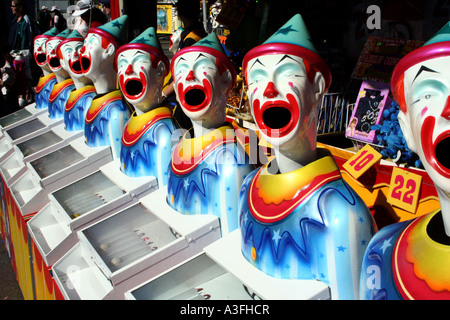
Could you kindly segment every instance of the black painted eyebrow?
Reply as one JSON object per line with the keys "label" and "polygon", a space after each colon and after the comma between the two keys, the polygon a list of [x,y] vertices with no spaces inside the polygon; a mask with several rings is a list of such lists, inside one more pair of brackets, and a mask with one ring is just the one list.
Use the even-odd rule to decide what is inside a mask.
{"label": "black painted eyebrow", "polygon": [[427,67],[422,65],[415,77],[413,81],[411,82],[414,82],[419,75],[423,72],[425,71],[427,72],[438,73],[440,73]]}
{"label": "black painted eyebrow", "polygon": [[186,61],[187,60],[182,57],[181,57],[177,60],[176,65],[179,64],[180,61],[182,60]]}
{"label": "black painted eyebrow", "polygon": [[255,59],[257,60],[250,66],[249,70],[257,63],[258,63],[263,66],[264,66],[264,63],[263,65],[259,59]]}
{"label": "black painted eyebrow", "polygon": [[137,50],[133,56],[133,57],[139,54],[145,54],[145,52],[140,50]]}
{"label": "black painted eyebrow", "polygon": [[299,62],[290,56],[286,54],[286,55],[283,56],[277,64],[277,65],[287,58],[288,58],[296,62]]}
{"label": "black painted eyebrow", "polygon": [[196,59],[194,60],[196,61],[201,57],[208,58],[206,56],[201,53],[200,53]]}

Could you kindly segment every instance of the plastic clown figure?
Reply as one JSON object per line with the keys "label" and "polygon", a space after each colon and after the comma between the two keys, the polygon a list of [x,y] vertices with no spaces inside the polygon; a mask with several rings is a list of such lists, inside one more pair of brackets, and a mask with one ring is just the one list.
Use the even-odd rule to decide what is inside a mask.
{"label": "plastic clown figure", "polygon": [[242,185],[240,203],[240,222],[242,253],[249,262],[265,273],[276,278],[320,280],[329,285],[332,299],[359,299],[358,285],[361,264],[367,244],[373,235],[375,226],[371,213],[359,196],[348,186],[341,176],[340,171],[332,156],[326,149],[316,148],[317,108],[331,81],[330,69],[316,52],[301,16],[295,15],[271,37],[264,43],[249,51],[243,59],[243,69],[248,87],[248,95],[256,125],[263,137],[275,148],[275,158],[267,164],[249,174]]}
{"label": "plastic clown figure", "polygon": [[37,64],[43,71],[43,76],[40,77],[37,85],[35,90],[35,94],[36,108],[40,109],[44,109],[48,108],[48,103],[49,97],[54,85],[57,81],[55,75],[49,67],[47,59],[46,44],[49,38],[56,36],[59,33],[56,27],[55,27],[41,35],[36,36],[34,39],[34,43],[33,47],[34,53],[34,58]]}
{"label": "plastic clown figure", "polygon": [[236,136],[233,127],[225,124],[226,108],[227,97],[234,84],[236,75],[234,67],[224,53],[216,35],[212,33],[195,44],[178,51],[172,60],[171,67],[177,99],[186,115],[190,118],[193,124],[193,129],[187,132],[173,149],[168,180],[168,203],[178,212],[188,215],[213,214],[220,218],[222,236],[238,228],[238,205],[239,189],[244,178],[251,170],[247,156],[236,140]]}
{"label": "plastic clown figure", "polygon": [[124,15],[99,27],[90,29],[84,41],[84,46],[80,49],[81,57],[81,65],[84,76],[92,80],[96,90],[97,96],[93,100],[85,118],[85,136],[87,145],[91,147],[102,146],[110,146],[113,158],[117,159],[120,158],[121,141],[123,130],[130,117],[131,113],[130,109],[123,100],[123,96],[121,92],[117,87],[117,72],[115,71],[114,64],[115,55],[120,46],[127,42],[128,17]]}
{"label": "plastic clown figure", "polygon": [[74,82],[75,88],[70,94],[69,98],[65,106],[64,121],[66,130],[71,131],[75,131],[84,130],[84,122],[86,113],[96,93],[92,81],[84,76],[82,72],[79,51],[83,45],[84,40],[78,32],[75,29],[68,37],[59,44],[56,50],[62,67],[68,72]]}
{"label": "plastic clown figure", "polygon": [[135,112],[126,126],[123,133],[120,159],[122,171],[129,176],[135,177],[140,176],[156,176],[160,187],[167,185],[167,169],[171,158],[172,140],[172,133],[176,130],[172,117],[172,111],[169,105],[162,105],[162,91],[164,78],[169,72],[169,62],[162,50],[154,28],[150,27],[128,44],[121,46],[116,55],[115,65],[118,71],[119,86],[126,100],[135,107]]}
{"label": "plastic clown figure", "polygon": [[440,201],[441,209],[409,221],[393,224],[382,229],[374,236],[367,249],[361,273],[361,299],[450,299],[450,165],[448,153],[450,142],[450,75],[448,71],[450,67],[450,23],[447,23],[435,36],[421,47],[411,52],[399,61],[392,75],[391,86],[394,97],[399,104],[401,111],[398,116],[399,122],[409,148],[419,156],[427,173],[433,181]]}
{"label": "plastic clown figure", "polygon": [[68,72],[62,67],[56,50],[58,46],[69,34],[71,30],[67,29],[57,35],[48,39],[46,46],[47,58],[48,64],[52,72],[55,74],[57,82],[53,87],[51,94],[50,92],[48,109],[50,118],[55,119],[63,118],[64,114],[65,106],[71,92],[75,87],[74,83]]}

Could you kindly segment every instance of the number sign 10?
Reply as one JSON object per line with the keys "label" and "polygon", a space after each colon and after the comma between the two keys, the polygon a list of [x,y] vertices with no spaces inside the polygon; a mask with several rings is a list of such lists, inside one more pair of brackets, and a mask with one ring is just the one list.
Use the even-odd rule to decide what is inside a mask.
{"label": "number sign 10", "polygon": [[367,144],[358,152],[345,163],[344,162],[343,168],[349,172],[356,180],[382,158],[382,155],[375,150],[374,148]]}
{"label": "number sign 10", "polygon": [[413,173],[401,168],[394,167],[390,183],[389,193],[387,201],[391,204],[395,206],[403,209],[414,214],[416,213],[421,185],[422,181],[422,176]]}

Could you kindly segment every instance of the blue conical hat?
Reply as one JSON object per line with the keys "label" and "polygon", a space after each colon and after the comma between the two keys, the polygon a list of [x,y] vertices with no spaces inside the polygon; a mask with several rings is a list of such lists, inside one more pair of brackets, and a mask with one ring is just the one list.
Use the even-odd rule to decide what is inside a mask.
{"label": "blue conical hat", "polygon": [[59,52],[59,50],[58,49],[64,44],[68,42],[75,41],[77,41],[82,42],[84,39],[80,33],[76,30],[73,30],[65,39],[58,44],[57,48],[57,52]]}
{"label": "blue conical hat", "polygon": [[325,82],[325,92],[331,83],[331,73],[329,68],[325,61],[319,56],[311,40],[310,36],[303,19],[300,14],[296,14],[268,39],[262,44],[250,50],[245,56],[243,60],[243,69],[245,74],[248,62],[252,59],[262,55],[281,54],[287,54],[299,57],[308,62],[313,66],[315,70],[320,72],[324,76]]}
{"label": "blue conical hat", "polygon": [[56,38],[65,39],[68,37],[71,32],[69,29],[65,29],[65,30],[61,32],[55,36]]}
{"label": "blue conical hat", "polygon": [[126,50],[133,49],[139,49],[147,52],[154,55],[160,60],[164,62],[166,66],[166,75],[169,71],[169,62],[163,51],[155,30],[154,27],[149,27],[129,43],[121,46],[117,51],[115,61],[115,67],[117,71],[117,59],[120,53]]}
{"label": "blue conical hat", "polygon": [[100,35],[106,38],[117,47],[119,47],[127,42],[128,36],[128,15],[123,15],[116,19],[95,28],[91,28],[88,33],[95,33]]}
{"label": "blue conical hat", "polygon": [[149,27],[143,32],[130,42],[131,43],[140,43],[148,45],[162,51],[160,43],[156,34],[154,27]]}
{"label": "blue conical hat", "polygon": [[311,40],[309,32],[307,28],[301,15],[300,14],[296,14],[268,39],[263,44],[274,43],[288,43],[300,46],[317,53],[317,52]]}
{"label": "blue conical hat", "polygon": [[57,28],[55,27],[52,28],[43,34],[43,35],[51,37],[56,36],[59,32]]}
{"label": "blue conical hat", "polygon": [[79,39],[79,38],[83,39],[83,37],[78,31],[74,29],[67,37],[67,39],[72,39],[74,38]]}
{"label": "blue conical hat", "polygon": [[59,31],[56,27],[54,27],[52,28],[46,32],[42,34],[36,36],[33,41],[34,41],[39,38],[45,38],[49,39],[50,38],[58,35]]}
{"label": "blue conical hat", "polygon": [[450,21],[449,21],[429,40],[423,45],[425,46],[440,42],[450,41]]}
{"label": "blue conical hat", "polygon": [[196,43],[190,46],[184,48],[180,50],[173,56],[172,61],[172,69],[173,67],[173,63],[179,56],[188,52],[204,52],[212,55],[222,62],[223,65],[231,72],[233,81],[232,82],[233,86],[236,78],[236,71],[232,62],[228,59],[218,38],[215,33],[210,33],[210,34],[196,42]]}
{"label": "blue conical hat", "polygon": [[217,51],[223,53],[221,54],[225,54],[225,53],[219,39],[215,33],[210,33],[210,34],[196,42],[197,43],[191,45],[196,47],[199,46],[203,47],[210,48]]}

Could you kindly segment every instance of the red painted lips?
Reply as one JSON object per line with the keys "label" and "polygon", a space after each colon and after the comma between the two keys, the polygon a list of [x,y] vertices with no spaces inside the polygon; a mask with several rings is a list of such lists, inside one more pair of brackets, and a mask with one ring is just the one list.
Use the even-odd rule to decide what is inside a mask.
{"label": "red painted lips", "polygon": [[268,101],[261,106],[259,100],[255,100],[253,104],[253,108],[255,119],[260,129],[265,131],[266,135],[273,138],[280,138],[285,136],[295,129],[299,119],[299,106],[293,95],[287,94],[287,101],[281,100]]}
{"label": "red painted lips", "polygon": [[450,130],[445,131],[438,136],[433,143],[433,131],[434,133],[436,119],[433,117],[427,117],[424,122],[422,128],[421,135],[421,139],[423,151],[427,161],[437,172],[446,178],[450,178],[450,158],[448,155],[448,151],[450,147]]}
{"label": "red painted lips", "polygon": [[180,95],[180,103],[187,111],[194,112],[200,111],[210,105],[212,96],[212,88],[210,83],[205,78],[203,81],[203,86],[198,84],[187,86],[185,89],[182,83],[178,83],[178,92]]}
{"label": "red painted lips", "polygon": [[122,73],[119,77],[120,86],[123,91],[124,95],[128,98],[133,99],[138,99],[144,95],[145,89],[147,86],[147,81],[145,76],[144,73],[140,72],[139,77],[139,78],[135,77],[124,79],[124,75]]}

